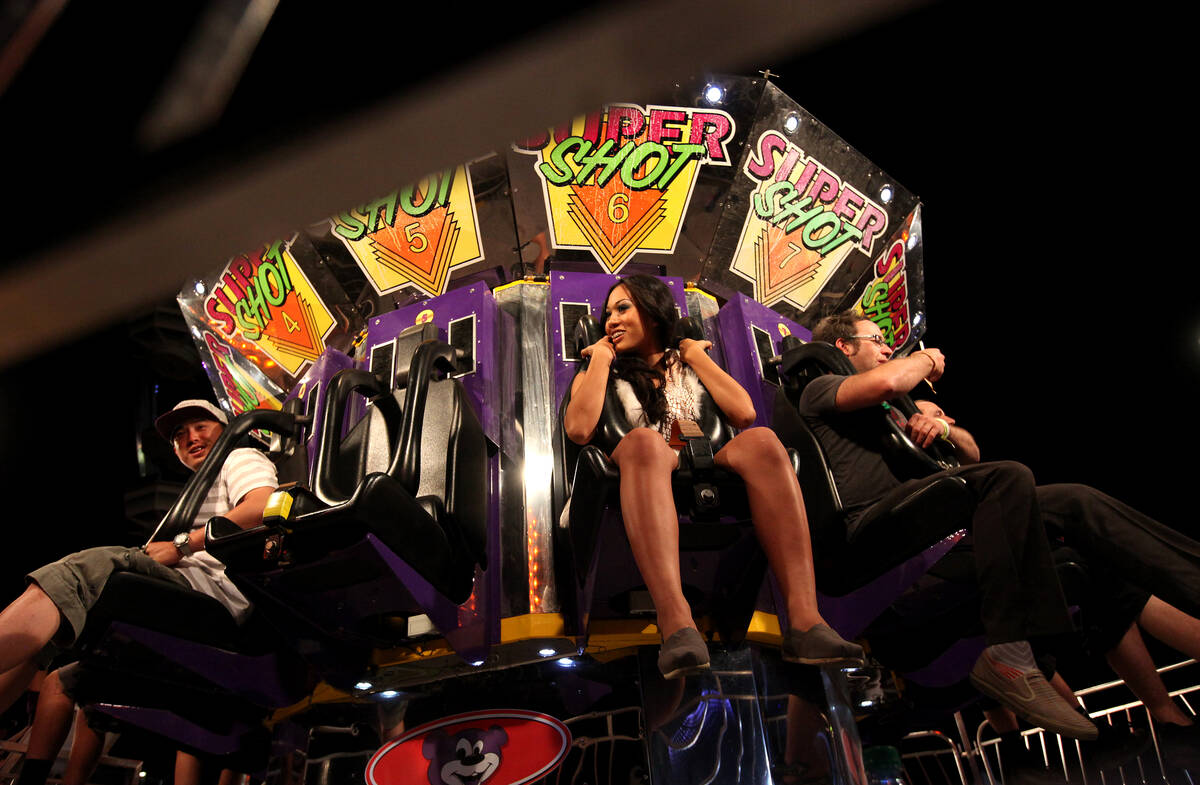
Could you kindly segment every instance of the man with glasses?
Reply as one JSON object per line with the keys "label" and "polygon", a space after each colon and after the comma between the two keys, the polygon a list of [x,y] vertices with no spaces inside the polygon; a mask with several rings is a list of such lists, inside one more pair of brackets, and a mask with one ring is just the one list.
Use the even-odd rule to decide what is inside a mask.
{"label": "man with glasses", "polygon": [[[965,480],[974,503],[971,518],[960,523],[972,532],[984,629],[990,646],[972,671],[972,682],[982,691],[1039,725],[1014,699],[1013,691],[1041,678],[1025,671],[1033,662],[1023,641],[1032,636],[1051,636],[1072,631],[1050,554],[1046,529],[1083,554],[1095,568],[1123,578],[1144,591],[1145,610],[1121,609],[1145,624],[1149,613],[1158,629],[1195,637],[1196,641],[1167,640],[1182,651],[1200,644],[1195,617],[1200,599],[1200,544],[1085,485],[1037,486],[1028,467],[1011,461],[979,463],[980,452],[974,438],[936,405],[923,400],[905,426],[915,445],[925,448],[939,439],[949,442],[963,466],[923,478],[903,481],[893,474],[884,457],[879,432],[879,406],[916,388],[923,381],[936,382],[945,371],[945,357],[932,347],[895,360],[876,323],[850,312],[824,318],[813,331],[813,340],[831,343],[847,357],[857,373],[850,376],[831,374],[812,380],[802,394],[798,408],[825,450],[847,517],[847,543],[858,550],[884,548],[901,533],[871,526],[885,512],[917,490],[949,473]],[[1012,655],[1013,642],[1019,642],[1021,666]],[[1005,665],[1017,667],[1025,674],[1019,679]]]}

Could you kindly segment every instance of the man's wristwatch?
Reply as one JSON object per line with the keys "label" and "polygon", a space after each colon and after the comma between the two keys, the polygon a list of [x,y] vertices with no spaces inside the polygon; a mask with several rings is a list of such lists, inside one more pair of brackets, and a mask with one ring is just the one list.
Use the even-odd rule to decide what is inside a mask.
{"label": "man's wristwatch", "polygon": [[192,555],[193,551],[190,542],[190,534],[186,532],[177,534],[172,540],[173,544],[179,552],[182,557],[186,557]]}

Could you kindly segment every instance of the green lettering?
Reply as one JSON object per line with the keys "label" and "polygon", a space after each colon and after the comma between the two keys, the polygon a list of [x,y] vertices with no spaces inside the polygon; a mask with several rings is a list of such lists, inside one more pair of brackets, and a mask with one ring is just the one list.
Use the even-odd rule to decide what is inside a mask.
{"label": "green lettering", "polygon": [[883,282],[877,282],[865,291],[860,301],[860,305],[866,317],[875,320],[884,313],[887,305],[887,285]]}
{"label": "green lettering", "polygon": [[263,260],[274,262],[278,264],[282,264],[283,260],[282,252],[284,244],[281,239],[267,245],[262,256]]}
{"label": "green lettering", "polygon": [[613,157],[608,154],[615,144],[615,140],[608,139],[591,153],[576,157],[577,161],[583,166],[573,181],[581,185],[587,182],[597,167],[603,165],[602,170],[596,175],[595,182],[596,187],[604,187],[607,183],[618,171],[625,158],[637,147],[637,142],[629,141],[624,144]]}
{"label": "green lettering", "polygon": [[805,223],[804,228],[801,233],[801,240],[804,246],[810,250],[816,250],[825,245],[831,236],[835,237],[842,221],[830,212],[822,209],[821,213],[813,217]]}
{"label": "green lettering", "polygon": [[550,160],[540,164],[539,169],[548,182],[558,186],[566,185],[572,178],[572,169],[566,162],[566,155],[578,150],[580,154],[586,154],[592,147],[592,142],[576,136],[568,138],[554,147],[550,155]]}
{"label": "green lettering", "polygon": [[235,379],[234,383],[237,393],[240,397],[243,404],[243,413],[257,408],[259,401],[251,386]]}
{"label": "green lettering", "polygon": [[270,262],[264,261],[259,267],[257,278],[259,291],[263,293],[266,302],[272,306],[278,307],[284,303],[291,289],[286,286],[277,266]]}
{"label": "green lettering", "polygon": [[698,144],[676,144],[671,147],[671,152],[675,157],[671,162],[660,180],[655,187],[660,190],[665,190],[673,181],[689,160],[701,158],[705,151],[705,146]]}
{"label": "green lettering", "polygon": [[[243,331],[250,340],[256,340],[271,317],[268,309],[264,292],[259,280],[252,282],[246,287],[245,297],[239,300],[236,307],[238,319],[243,324]],[[246,328],[248,323],[252,326],[251,331],[255,334],[251,335]]]}
{"label": "green lettering", "polygon": [[235,314],[240,328],[244,336],[249,340],[257,340],[261,337],[262,331],[261,327],[255,319],[255,314],[252,312],[247,300],[244,298],[237,301],[235,308]]}
{"label": "green lettering", "polygon": [[[669,164],[670,154],[665,146],[656,142],[643,142],[627,155],[621,168],[621,179],[623,183],[635,190],[645,189],[660,176]],[[657,156],[657,160],[652,170],[639,179],[635,173],[651,155]]]}
{"label": "green lettering", "polygon": [[437,204],[436,187],[431,183],[424,193],[420,204],[413,202],[418,190],[416,185],[406,187],[400,191],[400,200],[402,208],[408,216],[419,218],[430,212]]}
{"label": "green lettering", "polygon": [[862,236],[862,231],[856,227],[844,221],[841,223],[841,232],[833,235],[822,245],[816,249],[823,256],[829,254],[846,242],[851,241],[857,242]]}
{"label": "green lettering", "polygon": [[354,213],[348,211],[339,214],[335,217],[335,221],[333,229],[335,233],[349,241],[358,240],[366,234],[367,228],[366,224],[359,220]]}
{"label": "green lettering", "polygon": [[[397,197],[397,192],[393,192],[366,205],[363,210],[366,216],[367,222],[371,232],[377,232],[385,225],[389,227],[394,225],[396,217]],[[383,212],[383,221],[379,220],[381,211]]]}
{"label": "green lettering", "polygon": [[791,182],[785,180],[773,183],[760,191],[756,191],[753,196],[754,206],[757,216],[765,220],[770,220],[778,209],[777,205],[781,205],[795,196],[795,189]]}
{"label": "green lettering", "polygon": [[438,206],[447,206],[451,187],[455,177],[456,172],[454,168],[445,170],[441,175],[437,201]]}
{"label": "green lettering", "polygon": [[281,278],[282,284],[289,292],[294,288],[290,279],[290,273],[287,264],[281,253],[276,264],[277,271]]}
{"label": "green lettering", "polygon": [[812,196],[806,196],[782,206],[780,210],[770,221],[777,225],[782,225],[787,218],[791,218],[784,231],[790,234],[824,209],[820,203],[812,207]]}

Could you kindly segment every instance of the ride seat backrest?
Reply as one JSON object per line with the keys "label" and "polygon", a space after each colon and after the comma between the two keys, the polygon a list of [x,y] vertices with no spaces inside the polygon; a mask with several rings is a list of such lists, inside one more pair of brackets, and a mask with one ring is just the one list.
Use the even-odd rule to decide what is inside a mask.
{"label": "ride seat backrest", "polygon": [[820,442],[794,407],[783,395],[776,396],[772,424],[782,441],[797,452],[799,457],[798,478],[802,491],[815,555],[828,554],[831,549],[839,550],[845,546],[844,508],[828,461]]}
{"label": "ride seat backrest", "polygon": [[[803,343],[792,335],[783,339],[780,370],[784,377],[786,396],[795,405],[809,382],[818,377],[830,373],[848,376],[856,374],[856,370],[845,355],[833,345],[822,342]],[[902,479],[920,477],[958,465],[958,461],[942,442],[935,443],[937,458],[914,444],[901,426],[888,410],[880,406],[880,435],[883,453],[892,471]],[[887,405],[899,411],[907,418],[918,410],[910,395],[901,395]]]}
{"label": "ride seat backrest", "polygon": [[[445,374],[453,368],[454,349],[437,340],[437,328],[428,323],[411,327],[397,335],[394,357],[396,371],[393,383],[361,370],[340,372],[327,389],[324,430],[333,435],[340,431],[334,418],[349,389],[374,390],[365,417],[349,432],[329,469],[318,467],[319,482],[327,504],[347,501],[370,474],[389,474],[441,526],[454,550],[467,552],[477,564],[486,565],[486,544],[488,447],[482,426],[460,381]],[[415,405],[410,437],[405,437],[408,405]],[[415,403],[422,384],[425,390],[423,404]],[[336,478],[336,485],[327,482],[329,477]],[[351,388],[345,380],[352,380],[356,387]]]}
{"label": "ride seat backrest", "polygon": [[[444,506],[445,513],[455,519],[458,531],[469,551],[482,566],[486,566],[487,508],[486,481],[488,466],[487,442],[480,422],[461,383],[456,378],[430,379],[421,430],[421,466],[417,494],[418,500],[431,499]],[[445,517],[438,515],[439,522],[445,527]],[[454,533],[447,530],[447,535],[453,539]]]}
{"label": "ride seat backrest", "polygon": [[362,418],[353,425],[338,449],[338,457],[333,467],[336,486],[346,492],[355,487],[368,474],[375,471],[386,471],[388,459],[396,434],[394,424],[390,427],[379,407],[368,406]]}
{"label": "ride seat backrest", "polygon": [[[399,437],[399,418],[389,417],[378,404],[367,405],[365,413],[349,430],[344,439],[340,440],[336,459],[330,467],[317,469],[327,473],[333,480],[329,488],[337,488],[336,495],[327,489],[326,493],[332,502],[345,500],[369,473],[388,471],[392,454]],[[412,357],[420,343],[437,338],[437,327],[430,322],[411,326],[398,335],[393,350],[394,377],[390,380],[384,380],[394,392],[393,399],[402,404],[403,391],[407,384]],[[327,387],[326,392],[328,405],[331,387]]]}

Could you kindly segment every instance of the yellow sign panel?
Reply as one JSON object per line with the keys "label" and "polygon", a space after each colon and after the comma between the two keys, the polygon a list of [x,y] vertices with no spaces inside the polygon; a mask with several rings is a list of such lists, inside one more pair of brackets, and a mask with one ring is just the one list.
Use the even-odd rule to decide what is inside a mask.
{"label": "yellow sign panel", "polygon": [[428,176],[419,182],[330,219],[333,234],[343,242],[377,292],[382,295],[409,285],[431,297],[445,292],[451,270],[484,259],[468,166],[464,165]]}
{"label": "yellow sign panel", "polygon": [[210,326],[255,362],[276,364],[295,376],[302,366],[316,360],[325,349],[325,339],[335,326],[336,320],[315,292],[312,284],[282,241],[266,244],[258,253],[238,256],[231,260],[222,274],[210,288],[203,307]]}
{"label": "yellow sign panel", "polygon": [[802,311],[808,308],[836,270],[855,249],[870,254],[875,241],[887,228],[887,214],[882,208],[813,157],[807,155],[777,131],[765,131],[747,158],[744,173],[757,183],[730,267],[733,272],[754,284],[754,298],[768,307],[784,300]]}
{"label": "yellow sign panel", "polygon": [[588,251],[609,271],[615,273],[637,252],[673,253],[701,164],[730,165],[727,144],[735,132],[733,119],[724,111],[674,107],[609,105],[603,111],[575,119],[572,123],[515,145],[515,150],[539,156],[536,170],[542,182],[553,247]]}

